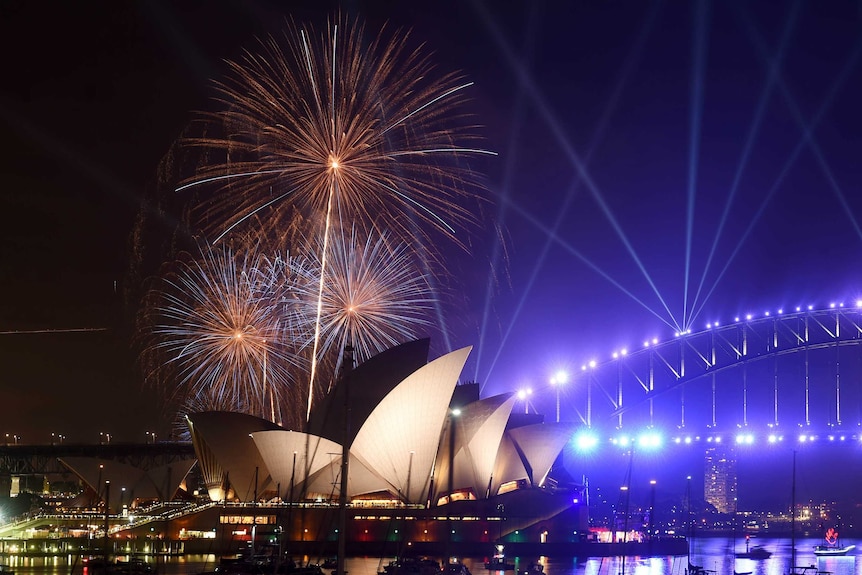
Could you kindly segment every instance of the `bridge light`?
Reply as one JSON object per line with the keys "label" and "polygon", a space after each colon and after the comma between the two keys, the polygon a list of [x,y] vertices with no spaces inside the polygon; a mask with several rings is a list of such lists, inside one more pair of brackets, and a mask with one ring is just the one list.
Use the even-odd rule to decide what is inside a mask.
{"label": "bridge light", "polygon": [[862,308],[862,299],[856,301],[856,307],[858,308]]}
{"label": "bridge light", "polygon": [[734,320],[735,322],[739,322],[740,320],[740,319],[738,316],[734,318]]}
{"label": "bridge light", "polygon": [[778,310],[778,314],[780,315],[783,314],[783,308],[779,308]]}
{"label": "bridge light", "polygon": [[765,317],[769,317],[770,316],[770,312],[768,311],[767,311],[764,313]]}
{"label": "bridge light", "polygon": [[662,437],[656,432],[647,432],[642,434],[638,438],[638,446],[642,448],[649,449],[656,449],[662,446]]}
{"label": "bridge light", "polygon": [[837,306],[836,305],[833,301],[832,303],[830,303],[829,307],[831,308],[829,309],[833,309]]}
{"label": "bridge light", "polygon": [[597,364],[596,360],[590,360],[588,364],[590,368],[595,368]]}
{"label": "bridge light", "polygon": [[808,305],[807,308],[809,311],[813,310],[813,305]]}
{"label": "bridge light", "polygon": [[652,340],[652,344],[658,344],[658,338],[656,337],[655,336]]}
{"label": "bridge light", "polygon": [[752,318],[752,314],[746,314],[745,319],[747,320],[751,320]]}
{"label": "bridge light", "polygon": [[688,437],[685,437],[684,441],[686,445],[690,445],[692,443],[692,439],[690,436],[686,436]]}
{"label": "bridge light", "polygon": [[598,439],[596,435],[587,431],[581,431],[576,434],[574,438],[574,444],[577,451],[582,452],[588,452],[593,450],[598,444]]}
{"label": "bridge light", "polygon": [[742,445],[749,445],[753,444],[754,439],[752,434],[747,433],[745,434],[740,434],[736,436],[736,443]]}

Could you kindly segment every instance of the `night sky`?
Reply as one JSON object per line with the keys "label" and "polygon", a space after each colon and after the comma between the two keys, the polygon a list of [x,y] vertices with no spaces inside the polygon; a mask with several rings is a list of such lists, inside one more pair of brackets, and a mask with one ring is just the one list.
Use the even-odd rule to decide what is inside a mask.
{"label": "night sky", "polygon": [[[0,251],[0,431],[44,444],[53,432],[79,442],[96,442],[101,431],[123,440],[143,440],[146,430],[167,435],[168,423],[152,390],[143,388],[135,367],[131,324],[140,283],[157,269],[134,260],[132,231],[143,199],[159,187],[158,164],[197,111],[212,107],[212,80],[225,73],[224,59],[237,58],[261,36],[281,30],[286,15],[321,28],[336,8],[363,19],[371,31],[387,25],[409,28],[413,45],[425,44],[442,71],[458,70],[475,83],[466,112],[474,114],[486,147],[499,155],[486,163],[488,195],[494,205],[481,229],[473,229],[475,253],[452,252],[450,260],[459,307],[447,320],[451,348],[475,345],[463,378],[481,382],[485,396],[529,385],[546,389],[549,375],[651,337],[671,338],[675,329],[753,311],[857,299],[862,292],[862,194],[860,190],[862,135],[862,4],[855,2],[371,2],[7,2],[0,3],[0,49],[5,56],[0,91],[0,129],[3,134]],[[548,392],[534,407],[552,415],[554,398]],[[504,247],[494,247],[495,224],[503,229]],[[490,264],[501,270],[488,288]],[[435,354],[446,352],[447,342],[435,341]]]}

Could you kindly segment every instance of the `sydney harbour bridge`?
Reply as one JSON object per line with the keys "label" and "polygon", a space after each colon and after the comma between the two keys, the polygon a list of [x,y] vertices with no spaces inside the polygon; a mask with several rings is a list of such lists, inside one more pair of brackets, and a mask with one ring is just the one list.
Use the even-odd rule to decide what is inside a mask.
{"label": "sydney harbour bridge", "polygon": [[810,306],[738,317],[727,323],[708,323],[703,330],[679,332],[667,340],[651,339],[643,342],[641,348],[615,350],[605,361],[593,360],[583,365],[563,383],[555,381],[556,413],[550,419],[580,422],[585,429],[592,429],[603,437],[626,432],[635,441],[637,432],[661,431],[669,441],[686,442],[698,437],[716,438],[733,433],[735,441],[749,442],[757,438],[769,441],[832,439],[846,440],[862,432],[862,395],[859,384],[862,377],[862,301],[851,305],[835,303],[823,308]]}
{"label": "sydney harbour bridge", "polygon": [[[609,504],[618,500],[614,492],[622,483],[647,494],[657,478],[662,489],[677,495],[691,489],[706,493],[715,456],[732,459],[733,500],[738,498],[741,509],[781,509],[790,504],[792,466],[796,466],[800,497],[814,501],[854,501],[862,464],[858,449],[862,441],[862,300],[821,306],[803,306],[735,317],[729,321],[707,323],[700,329],[671,334],[670,338],[643,340],[637,349],[619,349],[580,365],[566,378],[552,380],[548,390],[556,404],[546,411],[545,421],[575,422],[578,428],[568,449],[566,468],[591,479],[594,486],[602,485]],[[522,396],[524,409],[531,407],[530,398]]]}

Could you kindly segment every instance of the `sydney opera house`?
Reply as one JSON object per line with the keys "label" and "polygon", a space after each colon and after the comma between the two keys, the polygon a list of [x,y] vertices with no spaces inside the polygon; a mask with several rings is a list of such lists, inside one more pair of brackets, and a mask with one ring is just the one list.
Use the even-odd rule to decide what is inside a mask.
{"label": "sydney opera house", "polygon": [[[512,416],[515,398],[511,393],[480,399],[477,384],[457,384],[471,348],[457,350],[428,362],[429,340],[409,342],[385,351],[352,370],[313,408],[306,431],[289,430],[265,420],[238,413],[208,412],[190,415],[189,426],[203,482],[210,500],[234,503],[221,508],[219,523],[238,525],[248,520],[250,503],[256,515],[250,520],[262,530],[278,525],[292,542],[337,540],[336,510],[342,499],[342,474],[347,471],[345,500],[349,511],[348,539],[356,550],[374,551],[374,545],[397,541],[417,547],[443,541],[465,544],[490,543],[498,540],[547,542],[576,540],[587,530],[586,507],[577,489],[549,485],[548,473],[573,431],[572,425],[524,421]],[[202,532],[201,521],[191,517],[176,521],[176,526],[185,533]]]}

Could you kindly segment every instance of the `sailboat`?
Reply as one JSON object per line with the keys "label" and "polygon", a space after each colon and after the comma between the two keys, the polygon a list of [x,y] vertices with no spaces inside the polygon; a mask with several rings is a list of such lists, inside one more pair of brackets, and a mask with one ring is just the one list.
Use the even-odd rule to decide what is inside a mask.
{"label": "sailboat", "polygon": [[815,546],[814,553],[818,556],[843,556],[856,547],[855,545],[841,545],[837,529],[829,528],[825,535],[825,544],[820,544]]}

